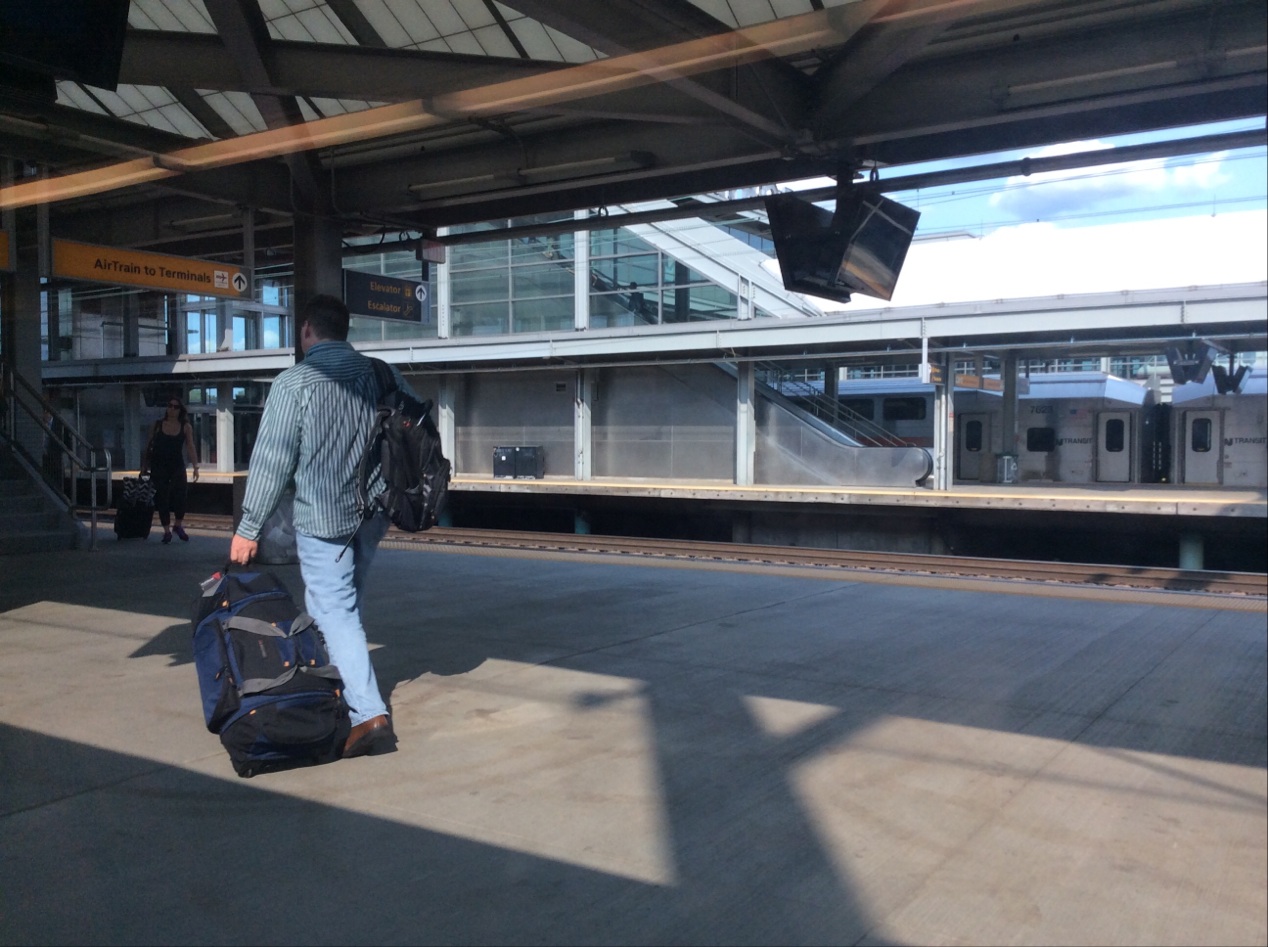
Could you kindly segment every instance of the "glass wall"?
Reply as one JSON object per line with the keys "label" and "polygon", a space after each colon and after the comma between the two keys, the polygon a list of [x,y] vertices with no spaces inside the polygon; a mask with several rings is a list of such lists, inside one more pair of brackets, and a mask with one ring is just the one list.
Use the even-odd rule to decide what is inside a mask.
{"label": "glass wall", "polygon": [[[685,323],[738,318],[740,301],[733,290],[739,276],[725,267],[709,276],[626,228],[609,227],[591,231],[571,229],[572,213],[484,222],[455,229],[449,235],[486,234],[496,239],[447,245],[445,264],[423,263],[414,234],[396,233],[350,239],[345,245],[344,270],[422,282],[425,299],[419,322],[354,314],[349,332],[351,341],[434,339],[440,336],[441,303],[449,305],[448,337],[573,331],[577,318],[576,286],[588,285],[588,325],[594,328]],[[290,261],[259,267],[255,273],[255,293],[252,301],[79,283],[47,284],[42,319],[45,359],[96,359],[288,349],[293,346],[294,270]],[[537,226],[562,228],[560,232],[495,238],[503,230]],[[731,237],[770,251],[769,242],[737,228],[723,229]],[[585,273],[577,274],[577,240],[589,264]],[[443,287],[449,298],[438,299]]]}
{"label": "glass wall", "polygon": [[255,302],[226,300],[218,297],[116,287],[69,284],[47,285],[41,295],[42,356],[49,361],[166,356],[291,347],[290,291],[283,294],[277,286],[265,286]]}
{"label": "glass wall", "polygon": [[[545,236],[518,237],[508,240],[451,245],[448,249],[451,333],[454,337],[571,330],[574,324],[575,249],[574,234],[567,232]],[[506,227],[571,220],[571,215],[554,215],[454,229],[456,234],[500,230]]]}
{"label": "glass wall", "polygon": [[684,263],[657,249],[624,228],[591,231],[590,236],[591,272],[590,325],[597,328],[628,325],[678,323],[738,317],[738,300],[735,294],[720,286]]}

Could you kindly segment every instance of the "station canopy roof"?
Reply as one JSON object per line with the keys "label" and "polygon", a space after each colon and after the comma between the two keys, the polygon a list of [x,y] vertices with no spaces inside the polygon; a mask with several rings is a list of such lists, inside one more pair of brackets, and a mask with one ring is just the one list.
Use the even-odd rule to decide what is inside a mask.
{"label": "station canopy roof", "polygon": [[[582,210],[656,199],[690,204],[692,197],[823,175],[881,181],[903,165],[1263,115],[1268,84],[1268,13],[1260,0],[602,0],[131,0],[114,88],[62,76],[32,77],[0,56],[0,156],[9,160],[0,209],[47,205],[59,237],[208,256],[242,253],[243,220],[250,209],[256,251],[286,251],[304,214],[336,219],[346,235],[413,231],[425,237],[442,227],[494,220],[545,220]],[[10,12],[54,0],[9,0]]]}

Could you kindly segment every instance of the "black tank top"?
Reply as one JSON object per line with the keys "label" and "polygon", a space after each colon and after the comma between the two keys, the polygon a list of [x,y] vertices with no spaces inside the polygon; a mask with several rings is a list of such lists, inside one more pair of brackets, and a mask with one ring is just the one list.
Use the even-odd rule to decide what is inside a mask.
{"label": "black tank top", "polygon": [[168,435],[163,431],[159,421],[159,426],[156,430],[151,451],[151,466],[155,468],[173,469],[185,467],[184,449],[185,437],[183,426],[180,433],[176,435]]}

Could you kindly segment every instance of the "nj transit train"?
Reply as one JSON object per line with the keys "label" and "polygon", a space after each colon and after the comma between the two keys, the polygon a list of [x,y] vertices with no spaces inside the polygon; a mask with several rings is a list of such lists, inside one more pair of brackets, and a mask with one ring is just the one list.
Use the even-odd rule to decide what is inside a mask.
{"label": "nj transit train", "polygon": [[[955,479],[964,482],[1131,483],[1165,483],[1254,488],[1268,487],[1268,373],[1259,368],[1246,374],[1236,392],[1218,393],[1213,374],[1204,381],[1175,386],[1170,401],[1159,401],[1153,388],[1101,372],[1072,372],[1043,374],[1020,380],[1016,418],[1017,442],[1011,459],[1004,459],[1002,391],[958,387],[953,394]],[[912,379],[842,380],[838,387],[839,403],[909,443],[928,448],[933,446],[934,388]]]}

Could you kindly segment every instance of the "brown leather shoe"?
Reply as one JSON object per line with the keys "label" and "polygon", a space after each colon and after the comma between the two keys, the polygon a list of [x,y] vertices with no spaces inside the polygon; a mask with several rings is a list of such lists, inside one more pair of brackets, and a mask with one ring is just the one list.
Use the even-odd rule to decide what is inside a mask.
{"label": "brown leather shoe", "polygon": [[391,752],[395,750],[397,742],[388,715],[380,715],[353,726],[343,747],[342,758],[350,758]]}

